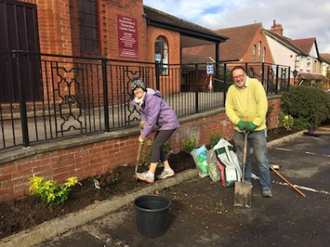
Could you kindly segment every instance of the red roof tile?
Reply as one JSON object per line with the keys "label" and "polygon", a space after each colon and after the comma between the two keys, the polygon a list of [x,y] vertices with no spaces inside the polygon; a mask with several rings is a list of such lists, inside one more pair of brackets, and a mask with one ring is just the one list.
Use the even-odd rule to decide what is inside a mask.
{"label": "red roof tile", "polygon": [[315,37],[311,37],[313,38],[309,38],[299,39],[291,40],[292,43],[303,50],[305,52],[308,54],[310,54],[312,48],[314,43],[315,43],[316,40]]}
{"label": "red roof tile", "polygon": [[[238,60],[242,59],[248,50],[254,38],[259,30],[263,30],[262,23],[255,23],[255,24],[223,29],[214,30],[217,34],[225,36],[230,38],[224,43],[220,43],[220,61],[231,60]],[[183,53],[187,53],[197,55],[210,56],[214,58],[215,50],[215,45],[208,45],[206,46],[202,46],[186,48],[183,49]]]}

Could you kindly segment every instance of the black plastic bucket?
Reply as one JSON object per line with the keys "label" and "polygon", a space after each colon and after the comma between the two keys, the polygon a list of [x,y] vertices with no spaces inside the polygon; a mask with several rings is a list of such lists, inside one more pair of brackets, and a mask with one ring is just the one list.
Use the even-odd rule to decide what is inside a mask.
{"label": "black plastic bucket", "polygon": [[168,210],[171,204],[170,200],[164,196],[156,195],[144,195],[139,197],[134,200],[134,204],[136,211],[136,219],[138,232],[143,236],[149,238],[155,238],[161,236],[166,233],[167,227],[167,218]]}

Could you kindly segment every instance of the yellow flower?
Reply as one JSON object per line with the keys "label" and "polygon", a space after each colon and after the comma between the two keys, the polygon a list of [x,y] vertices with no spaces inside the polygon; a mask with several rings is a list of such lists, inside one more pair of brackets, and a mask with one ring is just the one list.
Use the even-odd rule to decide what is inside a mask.
{"label": "yellow flower", "polygon": [[66,183],[64,184],[68,187],[70,187],[75,185],[79,182],[78,181],[77,177],[72,177],[68,178]]}

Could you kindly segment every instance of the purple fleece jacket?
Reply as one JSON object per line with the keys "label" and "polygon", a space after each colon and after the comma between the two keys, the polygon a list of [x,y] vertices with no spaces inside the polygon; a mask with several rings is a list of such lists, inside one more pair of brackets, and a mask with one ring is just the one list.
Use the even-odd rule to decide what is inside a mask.
{"label": "purple fleece jacket", "polygon": [[177,128],[180,126],[179,121],[174,111],[161,97],[160,91],[151,89],[151,91],[148,87],[148,92],[145,94],[142,105],[137,104],[133,98],[132,102],[137,108],[140,112],[141,116],[141,121],[146,121],[146,124],[141,134],[142,137],[145,138],[152,132],[154,126],[156,125],[159,130],[172,130]]}

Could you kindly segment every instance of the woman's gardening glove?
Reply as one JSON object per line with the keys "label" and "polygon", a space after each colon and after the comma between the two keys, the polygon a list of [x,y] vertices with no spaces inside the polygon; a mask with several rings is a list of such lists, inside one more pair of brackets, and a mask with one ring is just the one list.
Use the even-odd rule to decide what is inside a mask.
{"label": "woman's gardening glove", "polygon": [[144,128],[146,124],[146,121],[141,121],[139,125],[140,130],[141,132]]}
{"label": "woman's gardening glove", "polygon": [[254,122],[249,122],[246,128],[248,131],[252,131],[259,126],[256,125],[252,123]]}
{"label": "woman's gardening glove", "polygon": [[248,123],[243,121],[239,121],[237,124],[238,128],[243,131],[247,129]]}
{"label": "woman's gardening glove", "polygon": [[144,138],[140,135],[138,139],[141,145],[143,145],[146,139],[147,138]]}

